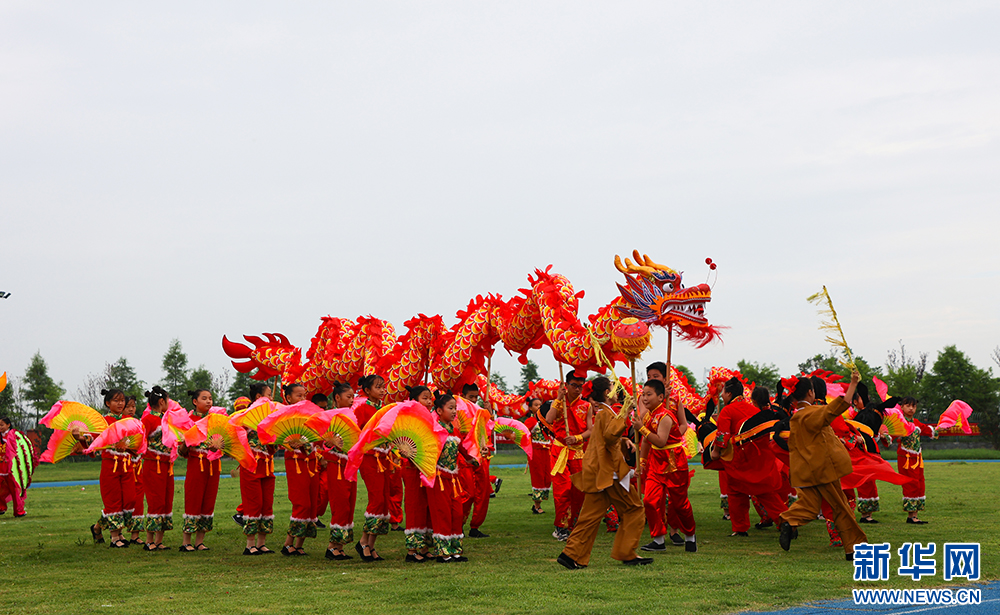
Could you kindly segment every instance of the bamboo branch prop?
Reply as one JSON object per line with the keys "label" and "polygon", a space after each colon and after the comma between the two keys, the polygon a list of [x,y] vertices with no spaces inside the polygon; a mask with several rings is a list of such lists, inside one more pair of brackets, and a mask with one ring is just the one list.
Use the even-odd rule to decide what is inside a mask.
{"label": "bamboo branch prop", "polygon": [[831,332],[826,336],[826,341],[843,352],[847,358],[847,362],[840,360],[840,364],[849,369],[853,370],[857,369],[851,350],[847,343],[831,298],[825,285],[821,291],[808,297],[807,301],[818,306],[820,316],[831,319],[821,321],[820,330]]}

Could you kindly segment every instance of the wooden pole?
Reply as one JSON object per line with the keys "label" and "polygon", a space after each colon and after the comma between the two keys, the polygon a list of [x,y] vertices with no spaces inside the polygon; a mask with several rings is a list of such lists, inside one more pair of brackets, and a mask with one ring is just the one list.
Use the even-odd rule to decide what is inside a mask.
{"label": "wooden pole", "polygon": [[666,394],[667,392],[666,407],[670,407],[672,377],[671,379],[672,369],[672,349],[673,329],[673,325],[672,323],[668,325],[668,336],[667,359],[666,366],[667,364],[667,373],[665,374],[666,382]]}
{"label": "wooden pole", "polygon": [[[567,389],[565,399],[563,400],[564,406],[564,414],[566,433],[567,438],[570,434],[569,411],[568,391]],[[565,381],[563,364],[560,360],[559,364],[560,386],[565,387]]]}
{"label": "wooden pole", "polygon": [[[493,418],[494,422],[496,422],[497,416],[495,408],[489,396],[489,390],[491,382],[491,373],[492,351],[488,357],[487,368],[487,383],[486,390],[484,393],[487,405],[487,409],[489,409]],[[496,445],[495,428],[491,433],[491,440],[493,449],[496,450]]]}
{"label": "wooden pole", "polygon": [[637,422],[639,418],[638,407],[638,394],[636,390],[637,384],[636,379],[635,360],[630,360],[630,364],[632,384],[632,395],[634,407],[633,434],[634,443],[636,451],[636,455],[638,456],[639,446],[639,426]]}

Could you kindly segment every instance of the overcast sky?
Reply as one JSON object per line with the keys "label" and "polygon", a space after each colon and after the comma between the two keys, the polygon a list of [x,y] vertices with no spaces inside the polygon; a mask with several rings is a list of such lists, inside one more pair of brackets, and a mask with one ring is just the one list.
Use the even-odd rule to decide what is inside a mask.
{"label": "overcast sky", "polygon": [[[277,330],[306,348],[322,316],[376,315],[398,326],[417,313],[442,314],[448,326],[476,293],[516,294],[534,268],[550,265],[587,293],[580,306],[583,319],[616,296],[614,256],[638,248],[697,284],[707,279],[706,256],[719,264],[709,319],[728,328],[724,343],[701,349],[675,344],[674,358],[700,376],[706,368],[747,359],[777,364],[787,375],[805,358],[827,350],[809,295],[827,284],[854,350],[878,365],[901,339],[909,351],[931,353],[954,343],[983,368],[1000,342],[1000,37],[1000,8],[991,2],[685,3],[540,2],[304,3],[48,3],[6,1],[0,7],[0,289],[13,294],[0,302],[0,369],[20,377],[36,350],[72,394],[88,374],[125,355],[148,384],[160,380],[160,361],[171,339],[180,338],[193,366],[227,369],[220,338]],[[500,350],[493,365],[514,384],[519,365]],[[550,352],[533,353],[549,378],[556,373]],[[666,344],[661,333],[643,362],[662,358]]]}

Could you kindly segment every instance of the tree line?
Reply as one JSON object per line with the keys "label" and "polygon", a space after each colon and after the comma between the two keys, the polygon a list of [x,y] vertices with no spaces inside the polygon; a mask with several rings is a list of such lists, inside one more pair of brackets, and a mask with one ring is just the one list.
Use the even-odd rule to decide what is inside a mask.
{"label": "tree line", "polygon": [[[886,382],[891,395],[912,396],[920,401],[918,418],[933,423],[955,398],[963,400],[974,409],[973,422],[979,423],[981,432],[996,448],[1000,448],[1000,378],[994,376],[991,367],[984,369],[977,366],[953,344],[939,351],[929,370],[927,352],[912,356],[901,343],[900,348],[889,352],[884,366],[872,365],[861,356],[854,358],[863,379],[870,385],[873,376]],[[145,406],[143,392],[154,384],[159,384],[184,407],[192,409],[187,390],[204,389],[211,391],[216,405],[230,407],[235,399],[248,394],[252,374],[244,374],[229,370],[215,374],[202,365],[192,368],[179,340],[173,339],[162,358],[161,366],[163,373],[159,381],[148,384],[140,380],[125,356],[106,364],[102,371],[88,375],[70,398],[99,410],[104,410],[100,390],[114,388],[136,397],[140,410]],[[57,382],[49,375],[47,365],[40,353],[35,353],[22,378],[10,377],[7,388],[0,393],[0,416],[11,416],[16,428],[23,430],[34,429],[56,401],[67,398],[63,382]],[[776,365],[741,359],[736,365],[749,382],[766,387],[774,395],[782,375]],[[849,372],[832,352],[811,357],[798,365],[798,370],[806,374],[820,368],[849,378]],[[527,393],[529,383],[540,378],[537,364],[529,360],[520,370],[520,381],[514,393]],[[676,366],[701,395],[705,392],[704,384],[686,366]],[[502,374],[492,373],[492,380],[501,390],[510,391]],[[992,359],[1000,369],[1000,345],[993,352]],[[876,395],[873,386],[869,386],[872,396]]]}

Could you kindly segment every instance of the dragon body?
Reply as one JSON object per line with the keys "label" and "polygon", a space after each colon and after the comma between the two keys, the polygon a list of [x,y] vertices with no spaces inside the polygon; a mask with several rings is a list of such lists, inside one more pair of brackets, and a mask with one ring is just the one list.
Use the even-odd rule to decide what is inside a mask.
{"label": "dragon body", "polygon": [[[579,301],[585,293],[575,291],[568,278],[551,272],[551,266],[528,277],[529,286],[507,301],[497,294],[479,295],[456,314],[458,322],[448,329],[440,316],[419,315],[404,323],[405,332],[398,336],[391,323],[368,315],[352,319],[324,316],[305,356],[281,333],[264,333],[262,337],[245,335],[246,344],[222,338],[223,348],[237,370],[260,381],[277,376],[284,382],[299,382],[311,393],[329,393],[336,381],[355,385],[363,375],[376,373],[386,378],[387,401],[399,401],[407,397],[407,388],[430,380],[438,389],[455,391],[486,372],[486,360],[499,344],[526,364],[528,352],[548,346],[557,360],[578,369],[604,371],[616,361],[625,361],[612,347],[612,330],[625,317],[649,318],[652,323],[678,322],[686,337],[704,345],[718,334],[704,319],[704,306],[711,298],[711,290],[700,284],[694,293],[680,285],[680,274],[634,253],[639,266],[627,259],[624,267],[616,256],[616,265],[626,278],[626,286],[619,286],[621,294],[582,321],[579,315]],[[690,315],[682,323],[676,319],[677,312]],[[504,398],[503,408],[515,402]]]}

